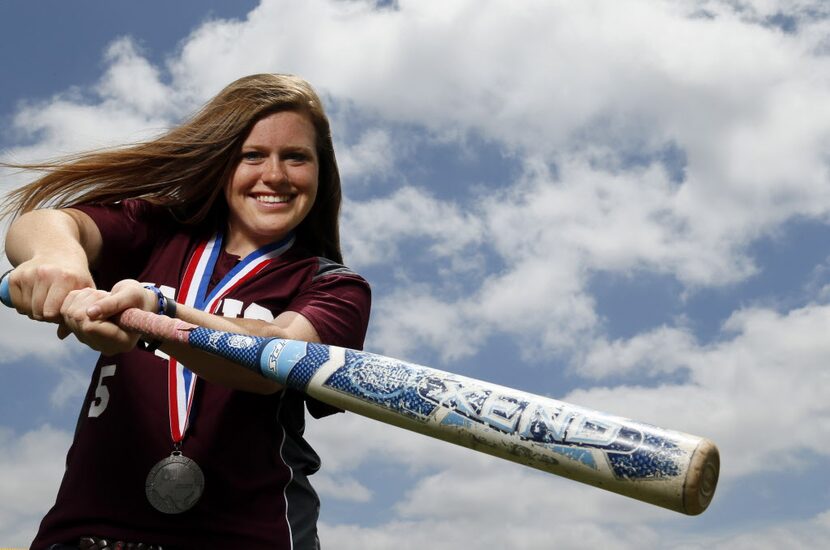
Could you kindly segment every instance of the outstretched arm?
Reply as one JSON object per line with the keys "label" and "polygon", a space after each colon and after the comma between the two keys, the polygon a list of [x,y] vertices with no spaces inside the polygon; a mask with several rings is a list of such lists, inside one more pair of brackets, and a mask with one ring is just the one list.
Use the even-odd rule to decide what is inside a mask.
{"label": "outstretched arm", "polygon": [[[77,210],[70,209],[60,210],[43,209],[28,212],[13,222],[6,236],[5,248],[8,259],[16,268],[9,278],[11,296],[18,311],[36,320],[61,323],[60,309],[68,293],[76,289],[96,287],[89,269],[98,259],[102,245],[101,235],[96,225],[89,216]],[[59,335],[66,336],[65,331],[59,331]]]}

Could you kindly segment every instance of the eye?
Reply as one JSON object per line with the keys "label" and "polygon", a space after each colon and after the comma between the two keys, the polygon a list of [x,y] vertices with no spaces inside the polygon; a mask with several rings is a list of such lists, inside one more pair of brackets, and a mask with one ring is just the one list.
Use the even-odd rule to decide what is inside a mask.
{"label": "eye", "polygon": [[258,151],[253,150],[251,151],[242,151],[240,159],[247,162],[255,162],[260,160],[264,158],[264,154]]}
{"label": "eye", "polygon": [[312,157],[310,153],[306,151],[302,150],[297,150],[285,153],[284,158],[289,162],[296,164],[301,164],[306,163],[311,161]]}

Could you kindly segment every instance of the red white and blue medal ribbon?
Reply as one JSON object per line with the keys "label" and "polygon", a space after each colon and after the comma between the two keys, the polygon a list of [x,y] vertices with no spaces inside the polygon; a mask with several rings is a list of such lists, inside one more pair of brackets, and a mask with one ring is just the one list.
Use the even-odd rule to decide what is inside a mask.
{"label": "red white and blue medal ribbon", "polygon": [[[203,473],[196,462],[182,455],[180,445],[189,424],[190,413],[198,377],[171,356],[168,368],[168,396],[170,428],[175,450],[172,454],[156,463],[145,480],[145,493],[150,505],[160,512],[168,514],[179,514],[195,506],[203,493],[205,481]],[[223,279],[208,293],[209,282],[222,248],[222,236],[219,232],[211,239],[199,245],[190,259],[180,286],[179,297],[186,305],[214,314],[222,298],[264,269],[269,263],[291,247],[295,241],[291,234],[281,241],[262,247],[246,257],[222,278]]]}
{"label": "red white and blue medal ribbon", "polygon": [[[185,305],[214,314],[221,300],[229,293],[255,276],[294,244],[295,239],[293,234],[281,240],[263,247],[253,252],[240,261],[213,289],[208,292],[209,282],[222,248],[222,233],[217,233],[214,237],[198,246],[187,265],[179,290],[179,298]],[[168,368],[168,390],[169,414],[171,434],[174,444],[178,445],[183,439],[189,424],[190,412],[195,392],[197,376],[183,365],[171,357]]]}

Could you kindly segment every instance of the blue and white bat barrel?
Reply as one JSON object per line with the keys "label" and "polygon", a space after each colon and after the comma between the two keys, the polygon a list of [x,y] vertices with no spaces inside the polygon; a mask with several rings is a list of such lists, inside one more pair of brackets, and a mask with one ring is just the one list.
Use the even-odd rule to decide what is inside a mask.
{"label": "blue and white bat barrel", "polygon": [[374,354],[326,345],[279,339],[263,339],[195,329],[189,339],[196,347],[233,349],[229,358],[281,383],[334,406],[404,428],[585,483],[693,516],[704,511],[713,497],[719,473],[718,448],[707,439],[638,422],[513,389]]}

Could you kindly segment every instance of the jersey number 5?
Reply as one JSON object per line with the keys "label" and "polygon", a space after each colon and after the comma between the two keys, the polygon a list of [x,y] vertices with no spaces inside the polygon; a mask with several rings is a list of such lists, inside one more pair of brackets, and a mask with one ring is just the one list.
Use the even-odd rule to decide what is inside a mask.
{"label": "jersey number 5", "polygon": [[99,417],[104,411],[108,404],[110,395],[108,389],[105,384],[104,379],[115,375],[116,365],[106,365],[101,367],[98,384],[95,390],[95,399],[91,402],[88,414],[89,417]]}

